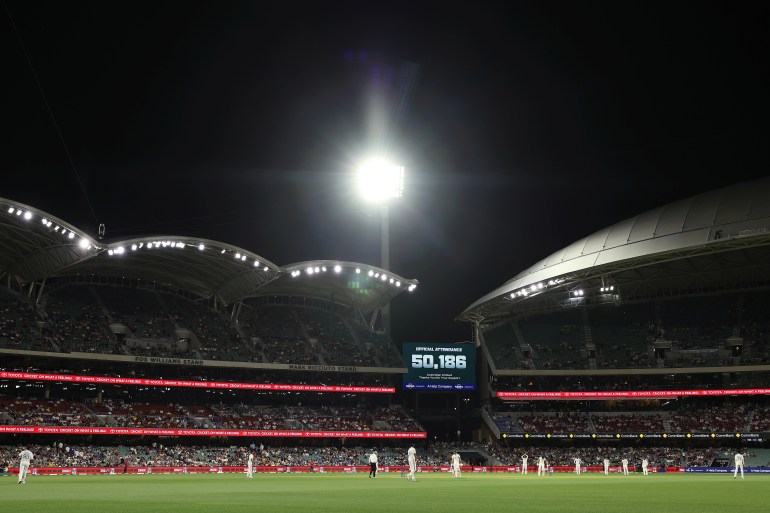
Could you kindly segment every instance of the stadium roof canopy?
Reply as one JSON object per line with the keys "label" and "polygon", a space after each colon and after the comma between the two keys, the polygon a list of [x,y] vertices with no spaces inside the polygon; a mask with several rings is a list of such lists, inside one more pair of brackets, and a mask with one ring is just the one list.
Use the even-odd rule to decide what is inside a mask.
{"label": "stadium roof canopy", "polygon": [[704,193],[651,210],[598,231],[554,253],[521,272],[465,309],[456,319],[486,326],[496,324],[515,315],[596,304],[629,302],[713,292],[770,286],[770,176]]}
{"label": "stadium roof canopy", "polygon": [[230,305],[252,297],[283,295],[294,295],[334,301],[354,307],[364,313],[377,309],[405,290],[413,290],[419,283],[370,265],[338,261],[316,261],[280,266],[255,253],[222,242],[185,236],[158,235],[111,242],[96,240],[80,229],[56,217],[30,206],[0,197],[0,278],[17,287],[26,287],[38,293],[56,283],[88,278],[153,282],[204,298],[214,298],[222,304]]}

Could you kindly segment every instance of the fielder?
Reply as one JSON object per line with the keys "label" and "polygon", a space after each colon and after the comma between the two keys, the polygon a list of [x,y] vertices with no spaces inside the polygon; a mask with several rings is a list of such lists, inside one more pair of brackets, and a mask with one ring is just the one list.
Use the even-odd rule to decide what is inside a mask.
{"label": "fielder", "polygon": [[25,484],[26,474],[27,476],[29,466],[31,461],[34,457],[33,453],[26,449],[23,449],[20,454],[20,461],[18,479],[18,484]]}
{"label": "fielder", "polygon": [[461,458],[458,452],[454,452],[451,457],[451,467],[455,478],[461,478]]}
{"label": "fielder", "polygon": [[546,466],[544,457],[540,456],[539,458],[538,456],[537,471],[537,475],[540,476],[545,476]]}
{"label": "fielder", "polygon": [[407,456],[408,458],[409,472],[406,476],[408,480],[412,481],[416,481],[415,473],[416,471],[416,449],[412,446],[408,449]]}
{"label": "fielder", "polygon": [[521,472],[523,476],[528,474],[527,464],[528,466],[528,456],[527,454],[523,454],[522,459],[522,468]]}
{"label": "fielder", "polygon": [[580,458],[574,458],[575,468],[575,473],[578,475],[580,475],[581,471],[581,467],[582,461]]}
{"label": "fielder", "polygon": [[621,460],[622,464],[623,474],[625,475],[629,475],[628,463],[628,459],[626,458],[624,458]]}
{"label": "fielder", "polygon": [[744,479],[744,455],[741,453],[736,453],[734,458],[735,464],[734,479],[738,478],[737,477],[738,470],[740,467],[741,479]]}
{"label": "fielder", "polygon": [[642,465],[643,475],[648,475],[648,467],[649,463],[647,459],[646,458],[642,460]]}
{"label": "fielder", "polygon": [[250,451],[249,454],[247,464],[247,477],[249,478],[253,478],[253,464],[254,454]]}
{"label": "fielder", "polygon": [[605,458],[603,460],[604,474],[607,475],[608,475],[609,469],[609,459]]}

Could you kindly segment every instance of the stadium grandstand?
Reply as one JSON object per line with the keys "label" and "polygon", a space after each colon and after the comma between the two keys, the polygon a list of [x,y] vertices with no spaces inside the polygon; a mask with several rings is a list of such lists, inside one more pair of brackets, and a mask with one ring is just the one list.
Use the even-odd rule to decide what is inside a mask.
{"label": "stadium grandstand", "polygon": [[589,440],[596,443],[666,444],[719,439],[740,443],[766,441],[770,362],[770,325],[768,321],[770,282],[770,178],[762,178],[694,196],[640,214],[597,231],[542,259],[468,306],[456,319],[473,324],[480,349],[479,386],[483,408],[482,427],[491,439],[504,440],[504,444],[541,443],[545,440]]}
{"label": "stadium grandstand", "polygon": [[592,234],[540,261],[469,306],[456,320],[474,325],[478,391],[416,392],[401,387],[408,365],[399,346],[382,327],[381,309],[404,291],[413,291],[419,283],[381,268],[352,262],[320,260],[281,266],[247,250],[216,241],[186,237],[150,236],[106,243],[49,214],[10,200],[0,198],[0,455],[22,442],[33,447],[53,466],[111,467],[130,464],[135,469],[196,465],[242,469],[246,451],[256,452],[258,466],[367,465],[370,442],[376,438],[382,462],[402,466],[405,446],[418,443],[424,464],[439,468],[456,449],[469,464],[514,469],[524,453],[545,454],[552,465],[567,468],[575,456],[594,466],[605,457],[649,458],[653,466],[674,467],[723,465],[737,447],[745,448],[750,462],[763,466],[770,429],[768,292],[770,288],[770,178],[710,192],[655,209]]}
{"label": "stadium grandstand", "polygon": [[405,370],[401,354],[382,325],[382,308],[401,293],[413,291],[419,282],[373,266],[343,261],[311,261],[280,266],[255,253],[221,242],[186,237],[152,236],[108,242],[92,238],[82,230],[50,214],[12,200],[0,199],[0,355],[0,429],[5,442],[27,436],[39,444],[55,438],[73,446],[98,433],[106,444],[137,443],[151,437],[170,436],[187,444],[203,439],[214,444],[231,444],[259,438],[281,445],[295,436],[339,445],[348,437],[425,438],[425,429],[398,402],[395,393]]}

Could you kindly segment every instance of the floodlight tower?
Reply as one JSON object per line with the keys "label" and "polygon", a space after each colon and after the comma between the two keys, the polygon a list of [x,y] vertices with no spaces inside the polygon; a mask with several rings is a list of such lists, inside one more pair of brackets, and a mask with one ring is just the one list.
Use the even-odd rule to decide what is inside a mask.
{"label": "floodlight tower", "polygon": [[[389,202],[402,196],[404,184],[404,167],[394,164],[383,158],[372,158],[361,163],[357,169],[356,178],[359,192],[366,201],[380,206],[381,222],[381,260],[380,267],[385,270],[389,270]],[[381,308],[382,324],[386,334],[390,337],[390,312],[389,303]]]}

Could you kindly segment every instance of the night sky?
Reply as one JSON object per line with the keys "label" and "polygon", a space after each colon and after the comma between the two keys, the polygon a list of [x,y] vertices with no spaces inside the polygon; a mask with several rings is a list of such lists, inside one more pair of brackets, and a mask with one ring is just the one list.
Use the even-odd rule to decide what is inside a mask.
{"label": "night sky", "polygon": [[238,245],[281,265],[313,259],[337,259],[380,265],[379,214],[352,195],[351,174],[356,162],[369,152],[384,152],[406,167],[405,195],[391,206],[391,270],[421,283],[416,292],[399,296],[392,305],[395,341],[469,341],[471,326],[452,320],[469,304],[544,257],[593,232],[644,211],[704,191],[767,175],[770,162],[769,6],[761,2],[308,2],[37,2],[4,0],[0,15],[2,62],[2,197],[33,205],[96,235],[98,223],[106,224],[108,241],[149,234],[200,236]]}

